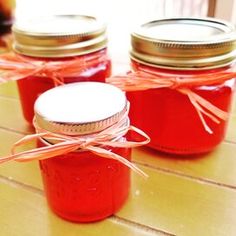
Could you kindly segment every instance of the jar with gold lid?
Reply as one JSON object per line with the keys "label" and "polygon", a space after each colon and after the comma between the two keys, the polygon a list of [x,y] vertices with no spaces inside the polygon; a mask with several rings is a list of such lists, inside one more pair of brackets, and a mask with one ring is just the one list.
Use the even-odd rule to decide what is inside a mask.
{"label": "jar with gold lid", "polygon": [[213,149],[224,139],[234,90],[235,82],[236,35],[234,26],[226,22],[215,19],[207,18],[200,19],[196,18],[172,18],[152,21],[141,25],[131,36],[132,49],[130,53],[132,69],[126,76],[108,79],[112,83],[127,91],[127,96],[131,104],[130,118],[132,123],[146,132],[152,140],[148,145],[157,150],[175,154],[194,154],[207,152]]}
{"label": "jar with gold lid", "polygon": [[17,81],[24,117],[31,124],[33,117],[33,108],[35,100],[40,94],[56,85],[67,83],[83,81],[91,81],[104,82],[105,78],[111,74],[111,63],[107,53],[107,47],[106,26],[95,17],[79,15],[58,15],[54,16],[18,21],[12,27],[14,37],[13,48],[16,57],[12,59],[14,72],[19,80]]}

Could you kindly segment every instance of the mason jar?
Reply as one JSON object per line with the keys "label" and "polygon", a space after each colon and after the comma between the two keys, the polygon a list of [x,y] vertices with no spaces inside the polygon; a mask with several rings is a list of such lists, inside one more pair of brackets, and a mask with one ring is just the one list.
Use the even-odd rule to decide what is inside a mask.
{"label": "mason jar", "polygon": [[[131,148],[127,147],[113,147],[106,144],[109,140],[104,140],[104,135],[116,125],[120,128],[129,126],[129,119],[127,113],[128,105],[126,97],[124,93],[116,87],[104,83],[92,82],[81,82],[68,84],[51,89],[40,95],[35,104],[35,119],[36,129],[38,132],[59,135],[57,139],[46,136],[39,139],[38,147],[51,147],[63,140],[66,141],[60,144],[64,145],[74,141],[78,138],[80,141],[87,140],[81,147],[75,150],[62,155],[56,155],[56,150],[52,158],[49,158],[40,160],[40,167],[46,195],[49,206],[56,214],[65,219],[77,222],[90,222],[103,219],[117,212],[124,204],[128,196],[130,187],[130,168],[112,157],[117,155],[130,162],[131,154]],[[115,131],[109,131],[113,136],[108,135],[111,142],[118,142],[125,145],[126,139],[126,133],[118,132],[117,136]],[[104,152],[111,156],[110,158],[104,157]],[[97,148],[101,152],[99,156],[97,153]]]}
{"label": "mason jar", "polygon": [[[17,82],[23,113],[26,120],[31,124],[34,114],[33,107],[35,101],[40,94],[49,89],[60,84],[84,81],[91,81],[104,82],[106,77],[110,76],[111,70],[111,62],[107,54],[107,47],[106,26],[96,18],[91,16],[75,15],[55,15],[57,16],[46,17],[24,20],[20,20],[15,23],[12,28],[14,37],[13,48],[16,54],[15,62],[19,64],[23,78],[19,79]],[[24,67],[25,71],[21,68]]]}
{"label": "mason jar", "polygon": [[[196,154],[210,151],[223,141],[225,136],[235,85],[235,58],[236,54],[235,47],[236,39],[234,26],[224,21],[208,18],[201,19],[193,18],[172,18],[152,21],[141,25],[131,36],[132,49],[130,53],[132,70],[129,74],[130,82],[127,86],[127,96],[131,104],[130,117],[132,124],[141,128],[150,136],[151,140],[148,146],[160,151],[175,154]],[[132,89],[128,87],[133,83]]]}

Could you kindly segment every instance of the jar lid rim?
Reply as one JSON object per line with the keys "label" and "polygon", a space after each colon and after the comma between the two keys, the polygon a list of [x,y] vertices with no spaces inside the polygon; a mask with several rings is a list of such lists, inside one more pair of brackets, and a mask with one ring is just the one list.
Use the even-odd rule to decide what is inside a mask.
{"label": "jar lid rim", "polygon": [[[134,59],[150,63],[158,66],[157,61],[161,62],[162,66],[172,68],[172,67],[184,69],[185,68],[200,68],[201,66],[212,68],[227,64],[235,60],[236,56],[235,52],[236,48],[236,34],[235,27],[231,23],[213,18],[200,18],[182,17],[180,18],[170,18],[151,21],[141,25],[131,35],[131,46],[132,44],[131,57]],[[191,29],[193,33],[188,33]],[[186,65],[182,62],[186,61]],[[190,66],[189,62],[193,63]]]}
{"label": "jar lid rim", "polygon": [[97,132],[109,127],[115,123],[123,116],[127,109],[127,100],[124,92],[112,85],[98,82],[79,82],[75,83],[59,86],[49,90],[39,96],[35,103],[34,107],[36,120],[38,126],[51,132],[70,135],[83,135]]}
{"label": "jar lid rim", "polygon": [[107,44],[106,27],[105,23],[93,16],[79,15],[54,15],[52,16],[38,17],[16,21],[12,28],[14,39],[13,46],[13,50],[20,54],[37,57],[66,57],[78,55],[81,55],[99,50],[106,47]]}
{"label": "jar lid rim", "polygon": [[[236,33],[234,25],[226,21],[208,17],[204,18],[184,17],[180,17],[178,18],[171,18],[161,19],[150,21],[139,26],[136,30],[131,33],[132,37],[139,37],[144,40],[151,41],[159,43],[163,43],[163,46],[176,46],[180,45],[193,46],[207,44],[217,44],[229,42],[236,41]],[[204,30],[204,32],[193,34],[194,32],[183,35],[176,31],[174,32],[169,30],[174,28],[172,27],[178,27],[183,30],[194,28],[192,29]],[[176,36],[173,38],[172,36]],[[166,28],[169,27],[169,29]]]}
{"label": "jar lid rim", "polygon": [[[50,15],[52,16],[37,17],[29,18],[17,21],[13,24],[12,29],[13,33],[17,33],[27,35],[42,37],[56,37],[73,35],[84,36],[84,34],[92,34],[98,31],[105,31],[106,27],[105,23],[98,19],[92,16],[84,15]],[[58,26],[58,23],[62,23],[63,25]]]}

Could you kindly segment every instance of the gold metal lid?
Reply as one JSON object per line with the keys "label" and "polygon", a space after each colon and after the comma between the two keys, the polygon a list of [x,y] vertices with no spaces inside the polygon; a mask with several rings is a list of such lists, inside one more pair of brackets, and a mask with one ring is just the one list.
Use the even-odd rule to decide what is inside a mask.
{"label": "gold metal lid", "polygon": [[132,33],[131,38],[132,49],[130,54],[133,60],[146,64],[162,68],[182,70],[203,69],[215,68],[230,64],[236,57],[236,34],[234,26],[227,22],[211,18],[171,18],[152,21],[141,25],[136,31]]}
{"label": "gold metal lid", "polygon": [[44,17],[18,21],[13,25],[12,29],[14,37],[14,42],[13,47],[16,52],[24,55],[36,57],[64,57],[81,55],[97,51],[106,47],[107,43],[106,30],[106,26],[96,18],[91,16],[75,15],[54,15],[56,16]]}
{"label": "gold metal lid", "polygon": [[[52,132],[62,134],[74,136],[75,135],[83,135],[95,133],[103,130],[118,122],[127,110],[127,100],[124,92],[112,85],[98,82],[80,82],[59,86],[47,91],[39,96],[34,106],[36,121],[39,127]],[[128,117],[127,118],[127,122],[129,122]]]}

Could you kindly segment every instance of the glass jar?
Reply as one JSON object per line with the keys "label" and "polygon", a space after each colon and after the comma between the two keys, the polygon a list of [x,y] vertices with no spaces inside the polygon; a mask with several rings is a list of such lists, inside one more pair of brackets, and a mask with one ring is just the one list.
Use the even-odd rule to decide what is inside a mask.
{"label": "glass jar", "polygon": [[[106,77],[110,76],[111,70],[111,62],[107,55],[107,39],[105,34],[106,30],[105,25],[95,18],[90,16],[70,15],[56,15],[56,16],[19,21],[13,25],[14,42],[13,47],[16,54],[18,54],[17,59],[26,64],[36,66],[35,70],[23,72],[26,76],[17,82],[23,113],[26,120],[31,124],[34,115],[33,108],[35,100],[40,94],[56,85],[55,79],[62,83],[67,83],[83,81],[93,81],[104,82]],[[77,71],[74,69],[71,74],[64,71],[70,70],[71,63],[77,63]],[[57,71],[53,68],[57,64]]]}
{"label": "glass jar", "polygon": [[[130,117],[132,124],[139,127],[147,133],[150,137],[151,141],[148,145],[157,150],[174,154],[193,154],[202,153],[210,151],[218,145],[224,138],[227,126],[228,118],[220,118],[215,116],[209,107],[214,106],[213,111],[220,116],[225,117],[230,111],[231,103],[235,85],[235,73],[233,73],[235,56],[235,44],[236,40],[234,27],[228,23],[214,19],[175,18],[173,19],[166,19],[149,22],[143,25],[132,34],[132,45],[131,56],[132,68],[134,75],[133,79],[139,80],[139,76],[147,77],[151,76],[151,80],[158,78],[159,88],[158,85],[137,91],[133,91],[127,92],[127,97],[131,104]],[[219,78],[226,75],[227,79],[224,80]],[[215,77],[217,81],[211,82]],[[189,78],[192,82],[188,85]],[[146,81],[143,86],[147,85]]]}
{"label": "glass jar", "polygon": [[[130,169],[119,161],[101,156],[96,153],[96,148],[102,148],[102,149],[119,155],[125,159],[130,161],[131,149],[99,144],[103,138],[93,142],[91,150],[84,144],[85,149],[81,148],[63,155],[58,155],[51,158],[40,160],[40,166],[47,200],[49,205],[54,212],[61,217],[68,220],[78,222],[90,222],[100,220],[117,212],[125,202],[128,196],[130,185]],[[99,132],[103,132],[122,121],[121,127],[129,125],[129,119],[127,115],[127,101],[123,92],[114,86],[103,83],[91,82],[81,82],[56,87],[40,95],[35,104],[35,116],[36,130],[44,129],[44,132],[49,132],[60,135],[66,135],[69,142],[76,137],[87,140],[91,143],[91,139],[96,138]],[[55,146],[58,141],[47,136],[39,140],[39,147]],[[112,141],[126,142],[125,134],[120,133],[117,137],[113,136]]]}

